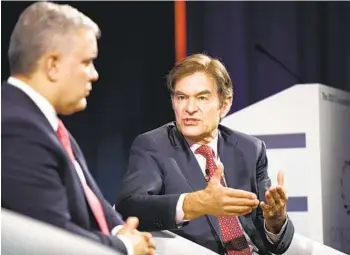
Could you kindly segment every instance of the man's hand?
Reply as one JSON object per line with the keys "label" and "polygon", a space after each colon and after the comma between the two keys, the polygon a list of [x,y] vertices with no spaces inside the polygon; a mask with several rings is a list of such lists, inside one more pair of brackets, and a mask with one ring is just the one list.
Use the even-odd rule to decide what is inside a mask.
{"label": "man's hand", "polygon": [[219,161],[218,168],[208,183],[207,187],[203,190],[187,194],[185,197],[183,206],[184,214],[184,219],[194,219],[203,215],[226,216],[238,216],[248,214],[260,204],[255,194],[247,191],[229,188],[222,186],[221,181],[223,170],[223,165]]}
{"label": "man's hand", "polygon": [[117,236],[121,235],[127,237],[132,243],[134,251],[134,255],[154,255],[155,253],[155,244],[150,233],[144,232],[139,232],[137,229],[139,222],[138,218],[134,217],[129,217],[126,221],[123,228],[119,231],[118,230]]}
{"label": "man's hand", "polygon": [[286,207],[288,199],[287,193],[284,184],[284,174],[282,171],[278,171],[277,180],[278,185],[276,186],[270,187],[268,191],[266,191],[265,195],[266,199],[266,203],[262,202],[260,204],[261,208],[262,208],[267,230],[275,234],[279,233],[287,217],[287,212]]}

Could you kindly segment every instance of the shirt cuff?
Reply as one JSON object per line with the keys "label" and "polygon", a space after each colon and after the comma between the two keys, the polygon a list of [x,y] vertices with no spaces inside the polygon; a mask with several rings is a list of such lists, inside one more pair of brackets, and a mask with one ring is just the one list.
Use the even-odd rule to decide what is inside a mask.
{"label": "shirt cuff", "polygon": [[117,225],[119,226],[115,226],[112,230],[111,233],[113,236],[117,236],[123,243],[125,246],[127,251],[127,255],[133,255],[133,247],[132,243],[126,236],[122,235],[117,235],[117,233],[125,226],[121,225]]}
{"label": "shirt cuff", "polygon": [[184,220],[184,216],[183,205],[185,197],[188,194],[186,193],[182,194],[181,194],[177,203],[176,210],[176,216],[175,221],[176,219],[176,224],[181,224],[188,221],[189,220]]}
{"label": "shirt cuff", "polygon": [[116,226],[112,229],[111,234],[113,235],[117,235],[117,233],[125,226],[121,225],[117,225],[119,226]]}
{"label": "shirt cuff", "polygon": [[264,227],[267,239],[271,244],[274,244],[280,241],[281,236],[283,233],[286,227],[288,222],[288,218],[286,218],[286,220],[279,233],[277,234],[272,233],[267,230],[266,226],[266,222],[264,219]]}

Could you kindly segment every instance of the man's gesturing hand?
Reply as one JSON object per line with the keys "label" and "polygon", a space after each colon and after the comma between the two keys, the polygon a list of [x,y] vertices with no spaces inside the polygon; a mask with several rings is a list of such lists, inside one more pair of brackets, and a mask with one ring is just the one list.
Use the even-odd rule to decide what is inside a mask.
{"label": "man's gesturing hand", "polygon": [[203,215],[226,216],[238,216],[248,214],[260,204],[255,194],[247,191],[229,188],[225,187],[221,184],[221,180],[223,172],[223,165],[219,161],[218,166],[216,171],[209,181],[206,188],[203,190],[187,194],[184,200],[183,208],[185,215],[184,219],[193,219]]}

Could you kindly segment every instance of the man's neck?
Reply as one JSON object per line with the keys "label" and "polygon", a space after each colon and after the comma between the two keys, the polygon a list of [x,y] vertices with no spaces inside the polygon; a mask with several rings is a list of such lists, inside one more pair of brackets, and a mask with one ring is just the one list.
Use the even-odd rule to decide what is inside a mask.
{"label": "man's neck", "polygon": [[27,85],[29,86],[43,97],[54,107],[55,103],[53,95],[53,91],[52,87],[54,86],[49,86],[45,85],[41,78],[33,74],[34,75],[28,75],[14,74],[10,76],[21,81]]}
{"label": "man's neck", "polygon": [[32,77],[29,75],[13,74],[10,76],[21,81],[32,87],[31,85],[32,81],[31,83]]}
{"label": "man's neck", "polygon": [[190,146],[194,145],[192,144],[204,145],[208,144],[213,141],[213,140],[217,138],[218,134],[218,129],[216,129],[209,135],[201,137],[193,137],[195,138],[189,137],[185,137],[186,140],[189,145]]}

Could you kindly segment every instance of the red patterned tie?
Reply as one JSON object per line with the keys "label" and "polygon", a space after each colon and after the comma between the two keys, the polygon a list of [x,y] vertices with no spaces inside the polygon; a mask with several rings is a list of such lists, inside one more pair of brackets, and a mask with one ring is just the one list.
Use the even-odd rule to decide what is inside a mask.
{"label": "red patterned tie", "polygon": [[[252,253],[245,237],[242,229],[240,225],[237,217],[225,216],[219,216],[218,219],[222,236],[223,242],[227,250],[227,255],[251,255]],[[206,168],[209,172],[209,180],[213,175],[217,168],[216,164],[214,160],[214,152],[210,147],[206,145],[202,145],[194,152],[201,155],[206,159]],[[224,180],[225,179],[221,178],[221,185],[225,186]]]}
{"label": "red patterned tie", "polygon": [[[98,224],[102,233],[106,235],[110,234],[109,233],[109,230],[102,206],[99,200],[95,194],[91,189],[86,183],[87,182],[82,182],[82,183],[87,200]],[[59,121],[58,130],[57,129],[57,134],[62,144],[63,145],[72,161],[75,161],[75,157],[72,149],[68,132],[63,123],[60,119]]]}

